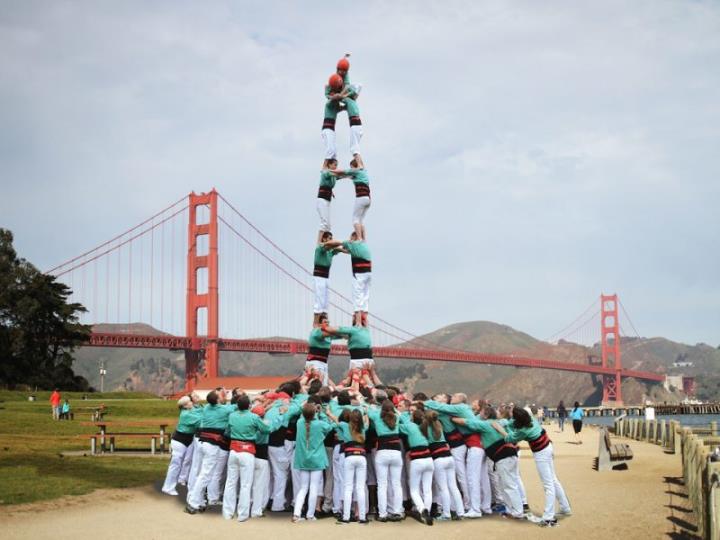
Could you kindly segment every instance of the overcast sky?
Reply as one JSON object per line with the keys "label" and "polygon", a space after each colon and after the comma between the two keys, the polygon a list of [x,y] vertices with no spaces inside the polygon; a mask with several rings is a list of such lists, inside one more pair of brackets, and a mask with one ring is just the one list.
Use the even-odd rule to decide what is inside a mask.
{"label": "overcast sky", "polygon": [[[215,187],[288,252],[310,265],[316,227],[315,194],[323,148],[320,136],[325,81],[344,52],[352,51],[351,79],[364,85],[359,105],[365,130],[362,147],[374,194],[366,224],[375,261],[373,311],[418,333],[463,320],[496,320],[544,339],[572,320],[601,292],[619,293],[640,334],[717,345],[720,337],[720,2],[611,2],[197,2],[1,1],[0,7],[0,225],[14,231],[18,252],[44,270],[104,241],[193,190]],[[353,191],[342,185],[332,206],[338,235],[349,229]],[[348,129],[344,115],[337,121],[340,159],[348,161]]]}

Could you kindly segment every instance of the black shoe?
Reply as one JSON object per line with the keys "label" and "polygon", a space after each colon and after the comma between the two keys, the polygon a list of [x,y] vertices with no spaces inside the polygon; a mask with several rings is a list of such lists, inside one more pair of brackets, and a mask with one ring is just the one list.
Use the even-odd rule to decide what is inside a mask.
{"label": "black shoe", "polygon": [[438,516],[442,513],[439,510],[438,504],[436,503],[432,503],[430,509],[429,513],[433,516]]}
{"label": "black shoe", "polygon": [[191,515],[195,515],[198,511],[198,509],[196,509],[189,505],[187,505],[184,511],[187,513]]}
{"label": "black shoe", "polygon": [[557,519],[552,519],[554,520],[544,520],[540,521],[539,526],[544,527],[554,527],[558,525],[558,523]]}
{"label": "black shoe", "polygon": [[336,524],[341,525],[345,525],[350,523],[350,521],[348,520],[338,519],[337,521],[336,519]]}
{"label": "black shoe", "polygon": [[523,512],[525,513],[530,512],[530,509],[529,504],[525,503],[527,504],[523,504]]}
{"label": "black shoe", "polygon": [[338,512],[336,513],[334,513],[333,516],[334,517],[338,520],[341,520],[342,518],[342,514]]}
{"label": "black shoe", "polygon": [[357,516],[353,514],[351,516],[349,521],[352,522],[357,522],[358,520]]}
{"label": "black shoe", "polygon": [[387,518],[388,521],[393,522],[398,522],[403,520],[406,518],[402,515],[398,514],[389,514]]}
{"label": "black shoe", "polygon": [[459,521],[463,519],[458,515],[456,511],[451,511],[451,520],[454,521]]}
{"label": "black shoe", "polygon": [[387,515],[386,517],[382,517],[378,516],[374,519],[378,522],[380,522],[385,523],[389,521]]}
{"label": "black shoe", "polygon": [[407,513],[407,515],[408,515],[417,521],[421,523],[424,523],[424,512],[426,511],[423,511],[423,515],[416,511],[412,510]]}
{"label": "black shoe", "polygon": [[433,524],[433,519],[432,515],[427,511],[429,510],[423,510],[421,516],[425,524],[429,525],[427,526],[432,526]]}
{"label": "black shoe", "polygon": [[358,520],[358,523],[362,525],[370,524],[368,519],[363,519],[365,520]]}
{"label": "black shoe", "polygon": [[196,510],[200,513],[204,513],[207,509],[207,506],[201,506],[201,507]]}

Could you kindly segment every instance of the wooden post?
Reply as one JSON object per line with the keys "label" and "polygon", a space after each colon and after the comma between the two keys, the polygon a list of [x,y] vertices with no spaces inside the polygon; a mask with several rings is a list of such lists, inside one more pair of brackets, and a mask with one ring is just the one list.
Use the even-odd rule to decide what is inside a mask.
{"label": "wooden post", "polygon": [[110,452],[113,453],[114,453],[115,449],[115,437],[110,436]]}
{"label": "wooden post", "polygon": [[718,425],[717,421],[711,421],[710,424],[710,435],[714,437],[718,435]]}
{"label": "wooden post", "polygon": [[96,437],[92,436],[90,440],[91,451],[91,455],[96,455],[97,453],[97,441]]}
{"label": "wooden post", "polygon": [[156,439],[154,436],[151,440],[151,453],[153,456],[156,452]]}

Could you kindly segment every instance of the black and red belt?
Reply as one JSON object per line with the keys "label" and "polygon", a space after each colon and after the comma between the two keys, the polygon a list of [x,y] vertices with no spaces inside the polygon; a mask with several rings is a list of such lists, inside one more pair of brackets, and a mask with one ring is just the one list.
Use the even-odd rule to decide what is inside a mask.
{"label": "black and red belt", "polygon": [[397,435],[390,435],[388,436],[378,436],[377,445],[377,450],[401,450],[401,438]]}
{"label": "black and red belt", "polygon": [[342,443],[340,448],[346,457],[353,456],[366,456],[366,451],[363,444],[355,442],[348,442],[346,443]]}
{"label": "black and red belt", "polygon": [[327,363],[329,354],[330,353],[329,349],[324,349],[313,347],[309,347],[308,354],[306,360],[309,361],[318,361],[322,362]]}
{"label": "black and red belt", "polygon": [[356,183],[355,186],[355,191],[356,197],[365,197],[365,196],[369,197],[370,195],[370,188],[369,184],[361,183]]}
{"label": "black and red belt", "polygon": [[356,360],[369,359],[373,358],[372,348],[356,348],[354,349],[349,349],[350,358]]}
{"label": "black and red belt", "polygon": [[209,443],[214,445],[219,446],[224,449],[227,445],[227,440],[223,433],[224,430],[213,431],[207,430],[201,430],[198,436],[200,441]]}
{"label": "black and red belt", "polygon": [[482,440],[479,433],[471,433],[465,435],[464,438],[465,445],[470,448],[483,448]]}
{"label": "black and red belt", "polygon": [[517,456],[517,446],[511,443],[504,442],[502,439],[485,449],[486,455],[489,458],[494,462],[498,462],[502,459],[510,457]]}
{"label": "black and red belt", "polygon": [[360,117],[360,116],[355,115],[349,117],[349,122],[350,126],[361,125],[362,125],[362,123]]}
{"label": "black and red belt", "polygon": [[429,449],[433,459],[437,459],[451,456],[450,447],[446,442],[436,442],[429,445]]}
{"label": "black and red belt", "polygon": [[316,264],[314,265],[313,276],[317,277],[328,278],[329,278],[330,268],[329,266],[324,266]]}
{"label": "black and red belt", "polygon": [[336,122],[335,118],[324,118],[322,127],[323,131],[325,129],[335,130],[335,123]]}
{"label": "black and red belt", "polygon": [[427,458],[431,458],[431,453],[429,448],[426,446],[424,447],[415,447],[411,448],[407,451],[407,455],[410,460],[414,460]]}
{"label": "black and red belt", "polygon": [[543,428],[540,436],[534,440],[528,442],[533,453],[541,451],[545,449],[552,442],[547,434]]}
{"label": "black and red belt", "polygon": [[444,437],[451,448],[454,448],[465,445],[465,440],[463,434],[456,430],[455,431],[444,433]]}
{"label": "black and red belt", "polygon": [[320,186],[319,188],[317,197],[324,200],[331,201],[333,195],[333,191],[332,188],[327,187],[323,186]]}
{"label": "black and red belt", "polygon": [[249,453],[255,455],[256,451],[255,441],[248,441],[232,439],[230,443],[230,450],[237,452],[244,452]]}
{"label": "black and red belt", "polygon": [[255,458],[258,459],[262,459],[267,460],[269,459],[268,444],[256,444],[256,449]]}
{"label": "black and red belt", "polygon": [[193,443],[194,434],[190,433],[184,433],[175,431],[172,436],[172,440],[179,442],[185,446],[189,446]]}
{"label": "black and red belt", "polygon": [[372,265],[371,261],[359,258],[352,258],[351,261],[353,274],[364,273],[368,273],[372,271]]}

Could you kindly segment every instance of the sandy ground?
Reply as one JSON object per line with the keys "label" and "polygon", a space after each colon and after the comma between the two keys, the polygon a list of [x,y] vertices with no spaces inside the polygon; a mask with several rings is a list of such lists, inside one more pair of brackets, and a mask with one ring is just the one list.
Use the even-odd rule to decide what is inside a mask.
{"label": "sandy ground", "polygon": [[[396,539],[401,535],[415,535],[419,538],[454,539],[458,538],[497,537],[532,539],[537,538],[692,538],[694,516],[689,512],[687,496],[682,485],[679,456],[666,454],[659,447],[634,441],[630,443],[636,456],[627,470],[598,473],[592,467],[598,444],[597,432],[589,427],[583,432],[584,445],[571,444],[569,431],[559,434],[553,425],[549,430],[555,446],[557,473],[569,496],[573,509],[573,516],[561,518],[559,527],[543,529],[528,522],[513,523],[496,516],[458,522],[437,523],[431,528],[411,520],[399,523],[337,526],[332,518],[310,523],[292,524],[287,513],[241,523],[222,519],[219,507],[211,508],[203,515],[191,516],[183,513],[183,499],[167,497],[159,493],[159,484],[137,489],[97,491],[89,495],[3,508],[0,514],[0,539],[42,539],[129,538],[150,539],[207,537],[208,533],[224,536],[241,534],[270,539],[292,535],[294,540],[342,534],[344,538]],[[521,470],[531,508],[537,515],[542,512],[543,494],[531,454],[525,449],[521,459]]]}

